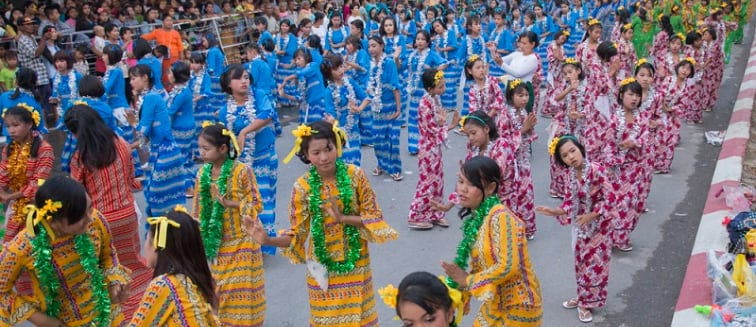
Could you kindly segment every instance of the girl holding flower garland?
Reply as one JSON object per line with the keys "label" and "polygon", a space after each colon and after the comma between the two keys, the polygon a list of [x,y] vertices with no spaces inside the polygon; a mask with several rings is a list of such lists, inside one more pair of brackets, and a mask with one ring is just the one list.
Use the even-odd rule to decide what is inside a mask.
{"label": "girl holding flower garland", "polygon": [[347,135],[347,140],[343,150],[342,160],[349,164],[360,166],[361,158],[361,153],[360,151],[361,143],[359,123],[361,112],[372,102],[368,98],[362,87],[353,79],[345,76],[345,67],[344,62],[340,56],[332,54],[326,54],[321,65],[322,73],[328,85],[326,96],[326,105],[334,108],[339,125],[343,126]]}
{"label": "girl holding flower garland", "polygon": [[445,211],[435,209],[433,204],[442,201],[444,185],[443,172],[442,147],[446,141],[447,131],[455,128],[459,120],[458,114],[455,110],[450,126],[446,126],[447,122],[446,111],[442,105],[440,97],[444,94],[446,86],[444,72],[431,68],[424,71],[422,78],[422,82],[427,93],[421,100],[418,110],[418,124],[420,131],[418,162],[418,181],[414,197],[410,207],[408,225],[410,229],[425,230],[432,229],[434,225],[449,228],[449,224],[444,217]]}
{"label": "girl holding flower garland", "polygon": [[289,211],[292,228],[277,237],[269,237],[260,223],[253,217],[245,217],[245,226],[254,239],[261,243],[285,248],[282,253],[290,259],[293,264],[308,264],[307,279],[310,307],[310,326],[348,327],[356,325],[367,326],[378,325],[367,242],[382,243],[397,239],[397,232],[386,223],[366,175],[360,168],[343,163],[339,158],[345,141],[344,132],[324,120],[305,125],[300,125],[293,133],[297,139],[288,160],[296,154],[304,162],[311,165],[308,172],[301,176],[294,184]]}
{"label": "girl holding flower garland", "polygon": [[[490,52],[495,48],[495,53],[501,56],[505,56],[514,50],[514,43],[515,35],[507,26],[506,13],[503,8],[496,8],[493,14],[494,26],[489,35],[488,36],[486,46]],[[493,55],[491,55],[487,63],[489,63],[490,73],[493,77],[499,77],[504,75],[504,71],[499,66],[494,64]],[[469,111],[474,112],[474,109]]]}
{"label": "girl holding flower garland", "polygon": [[169,93],[166,103],[171,120],[171,130],[177,147],[185,159],[184,164],[184,168],[186,175],[185,183],[186,197],[191,197],[195,194],[193,190],[194,184],[193,177],[194,163],[192,159],[191,161],[193,149],[197,148],[196,143],[196,137],[192,91],[187,84],[191,76],[190,66],[186,62],[180,61],[175,61],[166,72],[169,81],[173,87]]}
{"label": "girl holding flower garland", "polygon": [[562,303],[565,309],[577,309],[580,322],[589,322],[593,320],[592,310],[604,306],[606,301],[612,240],[612,215],[619,199],[604,167],[597,163],[588,161],[584,147],[574,136],[567,134],[553,139],[549,145],[549,153],[561,165],[569,169],[569,175],[563,203],[557,208],[539,206],[535,209],[542,214],[555,217],[561,225],[572,225],[572,245],[574,253],[577,288],[577,296]]}
{"label": "girl holding flower garland", "polygon": [[[110,232],[103,216],[94,209],[84,187],[69,177],[60,175],[50,178],[36,192],[34,205],[29,206],[29,222],[24,230],[7,243],[0,254],[0,323],[11,326],[27,321],[39,326],[96,326],[100,327],[119,326],[124,320],[119,304],[128,296],[129,272],[122,267],[111,243]],[[13,289],[21,273],[30,273],[34,292],[29,296],[18,295]]]}
{"label": "girl holding flower garland", "polygon": [[77,145],[70,164],[72,178],[83,184],[92,202],[92,207],[101,212],[107,223],[112,237],[112,242],[121,264],[131,271],[132,280],[129,286],[130,290],[129,297],[123,305],[124,316],[129,320],[136,309],[149,281],[152,271],[142,262],[138,232],[138,215],[132,190],[141,187],[134,177],[131,150],[128,143],[122,139],[106,125],[94,109],[85,104],[76,104],[65,113],[64,120],[66,127],[76,138]]}
{"label": "girl holding flower garland", "polygon": [[329,22],[325,36],[325,49],[339,55],[343,55],[345,52],[345,39],[350,35],[348,27],[344,25],[341,15],[335,12],[329,13]]}
{"label": "girl holding flower garland", "polygon": [[464,163],[459,174],[456,191],[459,196],[459,204],[464,208],[460,213],[463,223],[463,237],[458,247],[453,263],[442,262],[442,267],[448,277],[445,282],[449,286],[463,291],[463,297],[469,301],[469,296],[474,296],[483,302],[473,322],[473,327],[492,326],[540,326],[542,318],[542,302],[540,286],[529,257],[524,224],[505,206],[500,204],[496,196],[501,174],[495,161],[487,157],[477,156]]}
{"label": "girl holding flower garland", "polygon": [[156,76],[147,65],[139,64],[129,69],[130,83],[135,94],[135,106],[136,113],[130,112],[128,116],[130,124],[137,132],[137,140],[131,147],[149,147],[150,156],[147,165],[152,172],[148,175],[145,185],[144,192],[148,205],[147,214],[153,216],[162,214],[176,205],[185,203],[185,177],[186,173],[183,168],[184,162],[187,158],[183,157],[176,145],[170,129],[170,117],[163,96],[164,90],[159,91],[152,87]]}
{"label": "girl holding flower garland", "polygon": [[[691,31],[686,36],[684,51],[686,58],[691,58],[693,62],[695,70],[695,74],[690,81],[689,90],[690,94],[702,94],[703,86],[702,78],[704,73],[708,68],[706,65],[706,50],[703,46],[703,42],[702,35],[696,31]],[[688,122],[692,122],[698,124],[702,123],[703,113],[704,110],[703,103],[706,97],[701,97],[695,96],[690,98],[690,105],[685,115]]]}
{"label": "girl holding flower garland", "polygon": [[[469,112],[469,90],[473,83],[468,76],[466,66],[468,59],[475,57],[479,57],[483,62],[487,62],[488,52],[486,46],[486,42],[482,34],[482,28],[479,16],[471,16],[465,21],[466,35],[460,37],[460,45],[457,56],[460,62],[458,63],[463,71],[461,74],[461,81],[456,85],[452,85],[455,87],[454,91],[458,101],[463,100],[460,104],[460,114],[465,115]],[[457,108],[448,108],[452,110]]]}
{"label": "girl holding flower garland", "polygon": [[[200,156],[205,163],[198,173],[197,178],[193,211],[199,220],[206,257],[211,263],[210,268],[217,283],[215,287],[218,297],[218,313],[221,323],[239,326],[263,326],[266,303],[265,297],[263,260],[260,244],[253,241],[243,230],[242,217],[258,220],[263,208],[263,203],[253,170],[246,164],[235,161],[240,149],[235,133],[221,124],[206,123],[199,137]],[[237,69],[234,64],[228,72]]]}
{"label": "girl holding flower garland", "polygon": [[681,60],[685,58],[685,54],[683,52],[684,35],[681,33],[671,35],[668,41],[669,43],[668,50],[659,57],[654,60],[657,70],[657,77],[659,80],[663,80],[668,76],[675,76],[675,67]]}
{"label": "girl holding flower garland", "polygon": [[695,68],[691,61],[684,59],[675,68],[675,75],[665,78],[660,86],[660,91],[663,101],[661,107],[658,113],[662,123],[657,132],[655,142],[656,148],[653,152],[655,157],[654,168],[657,173],[665,174],[669,172],[674,154],[675,147],[680,142],[680,136],[681,118],[688,109],[690,105],[690,96],[688,84],[689,79],[694,75]]}
{"label": "girl holding flower garland", "polygon": [[639,111],[640,102],[643,90],[641,85],[632,77],[621,82],[617,99],[619,106],[613,114],[608,127],[605,131],[606,151],[604,165],[613,170],[616,183],[622,186],[618,194],[625,203],[618,205],[617,215],[614,219],[614,230],[612,234],[613,243],[620,251],[627,252],[632,251],[633,247],[630,241],[630,234],[636,227],[646,199],[640,197],[645,181],[643,175],[647,164],[646,147],[653,145],[649,137],[649,127],[650,113]]}
{"label": "girl holding flower garland", "polygon": [[[586,69],[590,69],[594,64],[599,65],[600,61],[597,55],[596,51],[601,40],[601,36],[603,31],[603,28],[600,21],[596,19],[591,19],[587,21],[587,29],[582,42],[576,46],[575,57]],[[586,71],[586,76],[590,76],[594,72],[590,71]]]}
{"label": "girl holding flower garland", "polygon": [[4,215],[7,220],[3,243],[10,241],[25,225],[26,215],[24,211],[25,206],[33,199],[38,189],[38,182],[48,178],[54,162],[54,156],[53,147],[40,136],[37,127],[42,122],[39,113],[29,106],[22,103],[5,110],[2,116],[4,124],[10,137],[10,141],[2,150],[0,165],[0,199],[5,205],[6,211]]}
{"label": "girl holding flower garland", "polygon": [[702,79],[702,92],[699,94],[704,96],[704,100],[702,104],[704,111],[711,111],[715,107],[718,96],[718,89],[722,81],[724,70],[724,60],[723,51],[720,44],[717,40],[718,35],[714,28],[709,27],[703,30],[702,37],[704,42],[703,47],[705,48],[706,54],[704,62],[707,69],[703,72]]}
{"label": "girl holding flower garland", "polygon": [[[276,193],[278,175],[278,159],[275,149],[275,132],[271,123],[274,114],[274,110],[266,93],[258,89],[250,91],[250,86],[249,74],[241,63],[228,66],[226,71],[221,77],[221,88],[227,95],[227,100],[224,106],[219,110],[219,119],[235,135],[240,149],[236,153],[239,162],[253,168],[257,184],[262,200],[262,211],[258,210],[257,215],[272,236],[274,233]],[[275,254],[275,248],[269,247],[263,247],[263,252],[267,254]]]}
{"label": "girl holding flower garland", "polygon": [[[644,149],[647,163],[644,168],[643,175],[644,181],[642,185],[641,191],[637,196],[644,199],[648,197],[651,187],[651,181],[654,170],[654,164],[657,159],[655,154],[657,134],[661,128],[664,128],[665,121],[660,119],[662,108],[664,101],[664,96],[655,85],[655,68],[645,58],[641,58],[636,64],[635,73],[635,78],[642,88],[641,100],[639,110],[648,120],[649,132],[649,145]],[[645,211],[645,201],[644,206],[641,211]]]}
{"label": "girl holding flower garland", "polygon": [[[386,172],[395,182],[403,179],[401,167],[400,151],[399,147],[401,104],[402,106],[399,77],[395,62],[385,55],[383,40],[377,36],[372,36],[368,43],[369,51],[371,58],[367,90],[367,94],[372,97],[371,108],[373,116],[373,123],[372,130],[375,142],[374,150],[378,166],[370,173],[374,176],[379,176]],[[412,128],[411,122],[408,129],[411,139]],[[410,115],[410,123],[412,120],[412,115]]]}
{"label": "girl holding flower garland", "polygon": [[474,55],[466,59],[465,70],[466,79],[473,82],[468,91],[469,106],[469,110],[472,114],[477,111],[484,111],[491,117],[495,119],[501,115],[505,114],[506,110],[503,93],[498,80],[489,74],[487,64],[481,56]]}
{"label": "girl holding flower garland", "polygon": [[162,217],[147,218],[150,226],[145,242],[145,250],[148,264],[155,269],[155,273],[142,299],[139,309],[130,322],[129,327],[137,327],[150,324],[184,326],[222,326],[215,312],[218,305],[218,298],[214,288],[216,284],[207,263],[203,241],[200,234],[199,223],[180,205]]}

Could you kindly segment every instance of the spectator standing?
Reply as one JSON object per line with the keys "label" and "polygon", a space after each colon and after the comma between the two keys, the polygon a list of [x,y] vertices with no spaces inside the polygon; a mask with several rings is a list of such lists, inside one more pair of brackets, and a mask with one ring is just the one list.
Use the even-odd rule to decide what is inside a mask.
{"label": "spectator standing", "polygon": [[38,34],[42,35],[45,27],[51,25],[60,33],[68,34],[73,32],[74,28],[60,20],[60,7],[56,4],[52,4],[44,8],[46,9],[44,11],[45,18],[41,22],[38,30]]}
{"label": "spectator standing", "polygon": [[87,3],[82,5],[80,14],[76,23],[76,31],[85,31],[92,30],[95,25],[95,18],[93,15],[91,5]]}
{"label": "spectator standing", "polygon": [[163,23],[162,28],[153,30],[150,33],[144,34],[141,37],[146,40],[151,41],[156,41],[157,45],[163,45],[167,47],[169,51],[168,56],[163,58],[162,63],[162,71],[168,71],[172,64],[183,57],[183,45],[181,35],[173,27],[174,19],[170,16],[165,16],[162,22]]}
{"label": "spectator standing", "polygon": [[31,69],[37,73],[36,99],[42,105],[46,118],[50,113],[48,100],[51,94],[50,76],[42,58],[43,54],[47,48],[47,43],[52,37],[50,32],[43,34],[39,42],[35,41],[34,34],[37,31],[36,26],[37,24],[32,17],[25,16],[18,19],[16,23],[19,31],[19,37],[17,42],[18,52],[18,58],[20,66]]}
{"label": "spectator standing", "polygon": [[279,29],[278,21],[274,12],[274,8],[272,3],[266,3],[263,8],[265,18],[268,22],[267,27],[268,25],[268,30],[271,34],[275,34],[278,33]]}
{"label": "spectator standing", "polygon": [[18,70],[18,60],[17,53],[14,51],[10,50],[6,52],[4,58],[4,64],[2,69],[0,69],[0,90],[3,92],[7,91],[15,87],[16,79],[15,75]]}

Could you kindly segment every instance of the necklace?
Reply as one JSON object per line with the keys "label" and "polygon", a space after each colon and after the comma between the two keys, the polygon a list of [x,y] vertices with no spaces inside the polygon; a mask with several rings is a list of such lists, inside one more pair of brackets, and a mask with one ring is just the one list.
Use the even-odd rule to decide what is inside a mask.
{"label": "necklace", "polygon": [[574,104],[577,111],[581,114],[585,115],[584,109],[585,93],[586,91],[585,80],[582,80],[579,85],[577,94],[570,94],[567,99],[567,107],[568,113],[564,116],[565,120],[564,121],[566,129],[580,140],[580,137],[582,133],[582,119],[578,119],[574,120],[574,127],[573,124],[573,120],[569,116],[569,109],[570,111],[573,104]]}
{"label": "necklace", "polygon": [[[67,78],[67,85],[69,93],[67,96],[60,94],[62,98],[74,99],[78,97],[78,90],[76,84],[76,80],[75,71],[72,69],[66,74]],[[56,74],[53,80],[53,88],[57,91],[59,86],[62,81],[62,74]],[[66,109],[68,108],[63,108]]]}
{"label": "necklace", "polygon": [[[625,112],[621,106],[620,108],[616,110],[615,115],[618,120],[618,125],[616,129],[616,141],[618,145],[625,139],[634,140],[640,133],[640,124],[638,120],[639,110],[633,109],[632,113],[633,117],[632,127],[632,131],[627,133],[629,134],[625,138],[626,126]],[[621,155],[624,159],[629,149],[626,148],[620,150]]]}
{"label": "necklace", "polygon": [[[222,238],[222,231],[225,208],[219,201],[213,199],[211,192],[211,188],[212,180],[211,173],[213,165],[210,162],[203,165],[200,177],[200,196],[201,210],[199,214],[201,232],[206,254],[208,260],[216,259]],[[220,195],[225,198],[228,182],[234,161],[230,159],[226,159],[221,167],[219,176],[216,184]]]}
{"label": "necklace", "polygon": [[386,55],[382,54],[378,59],[371,60],[370,65],[370,78],[368,88],[368,93],[372,95],[371,107],[374,113],[379,113],[382,108],[382,93],[383,89],[382,80],[383,66]]}
{"label": "necklace", "polygon": [[473,83],[474,94],[477,94],[478,101],[477,108],[472,108],[471,107],[472,111],[481,110],[485,110],[485,108],[488,108],[491,103],[489,103],[491,99],[487,98],[491,91],[490,79],[486,76],[482,89],[477,83]]}
{"label": "necklace", "polygon": [[[500,201],[497,196],[493,195],[483,200],[483,201],[479,207],[473,211],[473,216],[464,220],[462,228],[463,233],[463,237],[458,246],[456,251],[456,255],[454,262],[457,266],[463,270],[466,270],[468,266],[468,260],[471,254],[471,250],[477,239],[477,237],[484,220],[494,206],[500,204]],[[453,288],[457,288],[460,286],[448,276],[446,279],[446,284]]]}
{"label": "necklace", "polygon": [[390,56],[392,56],[396,53],[398,46],[399,48],[399,35],[395,35],[391,37],[387,36],[384,36],[384,42],[387,46],[387,49],[391,49],[390,53],[386,53]]}
{"label": "necklace", "polygon": [[200,96],[201,94],[201,89],[205,73],[205,69],[203,67],[201,70],[196,73],[193,72],[192,74],[194,78],[194,82],[192,90],[193,92],[193,96]]}
{"label": "necklace", "polygon": [[[311,216],[311,231],[314,250],[313,251],[318,261],[325,266],[329,273],[343,274],[352,271],[360,257],[361,243],[359,231],[356,227],[345,224],[343,226],[343,236],[342,240],[346,240],[348,248],[344,256],[344,261],[337,262],[332,259],[327,249],[324,227],[324,218],[321,206],[323,203],[321,192],[323,185],[322,179],[313,165],[309,172],[309,178],[308,182],[310,187],[309,202],[309,209]],[[340,159],[336,161],[336,181],[339,197],[344,207],[343,214],[348,215],[353,214],[352,205],[354,193],[349,175],[348,176],[347,167]]]}
{"label": "necklace", "polygon": [[[468,36],[466,39],[467,50],[465,59],[474,54],[477,54],[481,56],[483,63],[487,62],[487,52],[483,48],[484,43],[485,45],[485,40],[480,36],[476,37],[472,37]],[[480,51],[475,51],[476,46],[480,48]]]}
{"label": "necklace", "polygon": [[430,52],[429,49],[419,50],[421,51],[416,50],[410,55],[409,64],[411,68],[414,62],[414,69],[410,69],[410,86],[411,90],[410,95],[416,90],[421,87],[420,82],[420,77],[423,72],[426,59]]}
{"label": "necklace", "polygon": [[[577,236],[584,239],[592,236],[595,230],[595,221],[591,221],[588,225],[582,227],[577,224],[577,218],[581,203],[584,203],[586,208],[585,213],[591,212],[592,208],[592,197],[590,191],[591,183],[589,177],[591,167],[590,163],[586,159],[584,163],[584,170],[582,176],[582,187],[580,187],[580,181],[577,176],[577,169],[573,168],[570,168],[571,184],[572,202],[575,206],[571,212],[570,216],[573,227],[577,234]],[[584,198],[584,202],[580,200]]]}
{"label": "necklace", "polygon": [[[242,119],[245,125],[249,124],[256,119],[256,110],[254,102],[255,100],[253,94],[249,93],[243,105],[239,106],[233,96],[228,96],[226,118],[227,124],[227,128],[231,129],[233,133],[237,134],[241,131],[241,127],[237,129],[235,123],[238,119]],[[253,131],[248,133],[245,139],[244,148],[240,150],[243,153],[238,154],[240,157],[240,161],[252,167],[252,159],[255,149],[255,138],[256,132]]]}
{"label": "necklace", "polygon": [[167,106],[167,107],[171,107],[175,98],[188,86],[185,84],[176,84],[173,89],[169,92],[167,102],[166,100]]}

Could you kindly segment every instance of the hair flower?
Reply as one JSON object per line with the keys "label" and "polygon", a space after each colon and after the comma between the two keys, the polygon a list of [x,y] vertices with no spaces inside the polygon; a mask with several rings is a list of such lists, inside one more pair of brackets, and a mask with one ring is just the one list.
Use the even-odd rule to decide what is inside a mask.
{"label": "hair flower", "polygon": [[469,56],[467,60],[468,63],[474,62],[475,61],[481,59],[479,55],[475,54],[474,54],[470,56]]}
{"label": "hair flower", "polygon": [[594,18],[591,18],[588,22],[588,26],[592,26],[595,25],[600,24],[600,21]]}
{"label": "hair flower", "polygon": [[647,58],[641,58],[637,60],[635,65],[636,67],[636,68],[644,64],[647,64],[648,62]]}
{"label": "hair flower", "polygon": [[522,82],[520,79],[512,79],[514,80],[510,80],[508,87],[509,90],[512,90],[519,86]]}
{"label": "hair flower", "polygon": [[32,204],[28,205],[24,209],[27,215],[26,227],[31,235],[35,235],[34,228],[39,223],[43,220],[48,221],[52,219],[51,213],[55,213],[62,208],[62,203],[59,201],[53,201],[50,199],[45,200],[45,205],[39,208]]}
{"label": "hair flower", "polygon": [[308,137],[317,132],[312,129],[311,127],[304,124],[300,124],[296,129],[292,131],[292,135],[295,136],[295,141],[294,146],[287,156],[283,160],[284,163],[288,163],[293,157],[295,155],[300,151],[302,142],[304,137]]}
{"label": "hair flower", "polygon": [[564,63],[567,64],[574,65],[578,65],[579,63],[577,59],[573,57],[567,57],[566,59],[565,57]]}
{"label": "hair flower", "polygon": [[210,121],[203,121],[201,125],[202,128],[205,128],[209,126],[215,125],[215,123]]}
{"label": "hair flower", "polygon": [[391,284],[390,284],[378,290],[379,295],[385,304],[391,308],[396,308],[397,302],[396,304],[396,300],[398,293],[398,289]]}
{"label": "hair flower", "polygon": [[622,87],[632,83],[636,82],[636,79],[632,77],[630,77],[625,79],[620,82],[620,86]]}
{"label": "hair flower", "polygon": [[548,145],[547,150],[548,150],[548,154],[553,156],[556,152],[557,145],[561,137],[554,137],[552,139]]}
{"label": "hair flower", "polygon": [[444,73],[442,70],[438,70],[434,76],[434,86],[438,85],[438,84],[444,77]]}

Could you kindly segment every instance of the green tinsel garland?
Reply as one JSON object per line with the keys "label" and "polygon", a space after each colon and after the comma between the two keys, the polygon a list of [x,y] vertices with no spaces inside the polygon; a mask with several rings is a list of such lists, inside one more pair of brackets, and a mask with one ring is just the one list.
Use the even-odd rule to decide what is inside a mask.
{"label": "green tinsel garland", "polygon": [[[84,271],[88,274],[95,302],[95,310],[97,314],[93,322],[94,326],[106,327],[110,325],[111,303],[108,288],[99,265],[99,259],[93,255],[97,253],[88,234],[81,234],[74,237],[74,245]],[[32,246],[32,253],[34,257],[34,268],[44,295],[47,308],[45,312],[50,317],[57,318],[61,310],[60,303],[56,298],[61,287],[61,283],[53,266],[52,250],[47,232],[44,227],[40,227],[38,234],[31,242]]]}
{"label": "green tinsel garland", "polygon": [[[470,256],[472,247],[477,239],[478,234],[485,218],[493,206],[500,204],[500,200],[495,196],[490,196],[484,200],[478,208],[474,210],[473,217],[465,219],[462,227],[463,237],[458,246],[454,263],[463,270],[467,270],[468,264],[468,260]],[[453,280],[448,276],[446,282],[450,287],[457,288],[459,287],[458,283]]]}
{"label": "green tinsel garland", "polygon": [[[207,259],[212,260],[216,258],[220,247],[222,236],[223,216],[226,208],[218,201],[212,198],[211,189],[212,180],[211,175],[212,167],[212,163],[206,163],[202,168],[202,173],[200,177],[200,193],[201,198],[200,227]],[[227,188],[227,183],[234,161],[228,158],[222,165],[217,183],[218,191],[221,196],[225,196]]]}
{"label": "green tinsel garland", "polygon": [[[323,213],[321,207],[323,201],[321,197],[322,180],[315,167],[310,168],[309,177],[309,184],[310,188],[309,203],[309,210],[312,216],[311,225],[311,230],[315,255],[320,263],[324,265],[329,272],[341,274],[349,272],[353,270],[357,261],[360,257],[361,245],[359,231],[357,227],[344,224],[343,231],[347,240],[348,247],[345,256],[345,260],[341,262],[337,262],[332,259],[326,247],[323,218]],[[343,214],[348,215],[352,214],[352,204],[354,193],[347,170],[347,166],[341,160],[337,160],[336,165],[336,183],[340,198],[344,207]]]}

